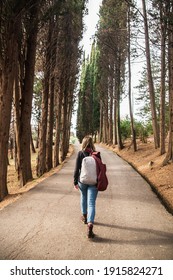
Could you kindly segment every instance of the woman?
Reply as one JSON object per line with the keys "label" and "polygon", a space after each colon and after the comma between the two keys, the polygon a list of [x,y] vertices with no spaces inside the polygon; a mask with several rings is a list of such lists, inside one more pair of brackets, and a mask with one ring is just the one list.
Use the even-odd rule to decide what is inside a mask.
{"label": "woman", "polygon": [[88,224],[88,238],[94,238],[93,227],[95,215],[95,204],[98,192],[96,185],[90,185],[84,184],[80,182],[80,174],[82,163],[83,158],[90,155],[91,153],[95,151],[95,147],[91,136],[85,136],[82,142],[82,150],[78,152],[74,174],[74,187],[75,189],[79,189],[81,193],[81,209],[82,215],[81,219],[83,223]]}

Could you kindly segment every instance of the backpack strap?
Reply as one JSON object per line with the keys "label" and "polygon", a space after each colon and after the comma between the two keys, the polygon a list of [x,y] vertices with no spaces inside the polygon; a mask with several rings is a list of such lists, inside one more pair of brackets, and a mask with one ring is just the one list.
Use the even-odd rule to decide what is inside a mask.
{"label": "backpack strap", "polygon": [[87,155],[86,154],[83,150],[82,153],[84,157],[89,156]]}
{"label": "backpack strap", "polygon": [[92,155],[100,159],[101,161],[101,157],[100,152],[93,152]]}
{"label": "backpack strap", "polygon": [[82,150],[82,154],[85,156],[83,157],[90,156],[93,154],[93,152],[90,153],[86,151],[87,152],[83,151]]}
{"label": "backpack strap", "polygon": [[100,167],[99,162],[100,164],[101,159],[93,153],[92,156],[95,160],[96,162],[97,176],[99,175],[100,171]]}

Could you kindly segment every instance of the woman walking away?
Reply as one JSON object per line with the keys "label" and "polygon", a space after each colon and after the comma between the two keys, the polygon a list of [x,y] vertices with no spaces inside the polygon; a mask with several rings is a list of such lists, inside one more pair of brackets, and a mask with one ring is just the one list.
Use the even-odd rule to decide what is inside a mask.
{"label": "woman walking away", "polygon": [[[81,167],[83,170],[82,163],[83,159],[87,157],[92,154],[95,150],[95,147],[91,136],[85,136],[82,142],[82,147],[81,151],[78,152],[74,174],[74,188],[78,190],[79,188],[81,195],[81,209],[82,215],[81,219],[84,224],[87,224],[87,232],[88,238],[94,238],[93,227],[95,216],[95,205],[98,192],[96,185],[96,183],[84,183],[82,179],[81,178],[82,174],[81,173]],[[84,166],[84,161],[83,164]]]}

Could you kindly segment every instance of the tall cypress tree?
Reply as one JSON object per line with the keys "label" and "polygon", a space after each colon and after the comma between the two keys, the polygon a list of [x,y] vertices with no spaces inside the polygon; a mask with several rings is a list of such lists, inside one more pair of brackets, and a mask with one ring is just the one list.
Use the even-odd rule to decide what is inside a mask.
{"label": "tall cypress tree", "polygon": [[78,102],[77,125],[77,137],[79,138],[80,142],[84,136],[88,134],[95,135],[96,135],[99,128],[99,104],[97,86],[98,77],[97,66],[98,50],[96,50],[96,46],[95,42],[93,42],[91,51],[90,56],[90,58],[85,59],[85,55],[83,61],[81,73],[80,86],[78,97]]}

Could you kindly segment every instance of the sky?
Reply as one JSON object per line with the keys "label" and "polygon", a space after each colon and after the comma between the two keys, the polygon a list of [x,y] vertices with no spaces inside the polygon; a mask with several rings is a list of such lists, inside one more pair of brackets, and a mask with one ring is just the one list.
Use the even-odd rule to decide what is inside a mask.
{"label": "sky", "polygon": [[98,22],[99,18],[99,8],[102,2],[102,0],[89,0],[89,2],[87,5],[88,11],[88,15],[85,16],[84,21],[85,26],[86,30],[84,33],[82,42],[80,43],[83,45],[86,55],[86,56],[90,54],[90,52],[92,44],[93,39],[92,38],[96,31],[96,26]]}

